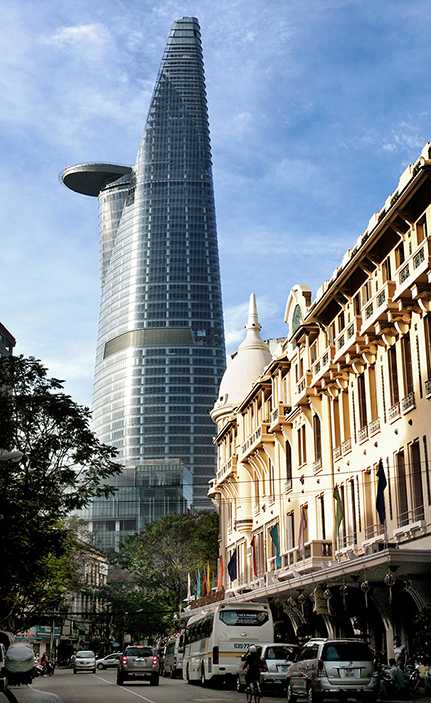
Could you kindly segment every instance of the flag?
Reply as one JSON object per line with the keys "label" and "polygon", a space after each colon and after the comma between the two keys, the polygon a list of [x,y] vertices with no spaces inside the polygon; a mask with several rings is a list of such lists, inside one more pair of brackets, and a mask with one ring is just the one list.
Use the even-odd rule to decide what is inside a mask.
{"label": "flag", "polygon": [[207,594],[207,578],[206,569],[203,569],[202,582],[202,596],[206,596]]}
{"label": "flag", "polygon": [[206,584],[207,588],[207,595],[211,594],[212,588],[211,570],[209,562],[207,562]]}
{"label": "flag", "polygon": [[333,492],[333,496],[336,504],[335,509],[335,521],[337,536],[338,537],[339,528],[344,518],[344,509],[343,504],[338,487],[336,485]]}
{"label": "flag", "polygon": [[382,460],[380,459],[379,461],[377,473],[378,482],[376,498],[376,510],[379,516],[380,524],[384,525],[386,517],[384,493],[387,483]]}
{"label": "flag", "polygon": [[301,511],[299,531],[298,545],[300,554],[302,558],[304,558],[305,552],[305,533],[307,525],[305,506],[301,506]]}
{"label": "flag", "polygon": [[230,557],[227,568],[231,582],[235,581],[237,578],[237,552],[236,548],[235,548]]}
{"label": "flag", "polygon": [[254,534],[251,541],[252,555],[252,560],[253,576],[256,577],[257,575],[257,568],[256,547],[256,538]]}
{"label": "flag", "polygon": [[187,577],[187,600],[190,601],[192,593],[191,592],[191,579],[190,572],[188,572]]}
{"label": "flag", "polygon": [[216,590],[218,591],[222,590],[224,582],[224,560],[222,556],[219,559],[217,575],[217,583]]}
{"label": "flag", "polygon": [[202,595],[202,583],[200,570],[197,571],[196,580],[196,594],[197,598],[200,598]]}
{"label": "flag", "polygon": [[274,546],[275,558],[275,568],[277,569],[281,568],[281,557],[280,553],[279,532],[278,522],[270,528],[270,533],[272,541]]}

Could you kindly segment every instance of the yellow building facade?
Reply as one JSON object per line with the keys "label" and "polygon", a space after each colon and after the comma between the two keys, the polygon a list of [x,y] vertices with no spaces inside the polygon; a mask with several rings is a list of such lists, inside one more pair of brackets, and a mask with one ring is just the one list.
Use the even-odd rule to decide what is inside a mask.
{"label": "yellow building facade", "polygon": [[[239,600],[270,598],[282,639],[309,636],[366,636],[375,648],[391,656],[395,638],[401,639],[412,654],[417,644],[416,617],[431,605],[431,209],[431,146],[426,144],[418,160],[404,171],[396,189],[347,253],[329,281],[324,282],[313,299],[310,289],[300,284],[291,289],[284,314],[289,332],[274,356],[261,338],[254,295],[251,299],[246,338],[228,365],[212,415],[217,427],[218,468],[209,492],[220,514],[220,561],[226,597]],[[375,504],[379,493],[385,514],[379,517]],[[384,485],[378,492],[378,465]]]}

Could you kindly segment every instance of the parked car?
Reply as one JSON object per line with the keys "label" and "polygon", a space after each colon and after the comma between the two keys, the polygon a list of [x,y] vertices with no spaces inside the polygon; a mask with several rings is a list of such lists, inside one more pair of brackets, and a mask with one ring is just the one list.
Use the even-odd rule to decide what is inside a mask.
{"label": "parked car", "polygon": [[73,673],[75,674],[81,671],[90,671],[95,674],[96,670],[96,657],[94,652],[90,650],[83,650],[76,652],[73,664]]}
{"label": "parked car", "polygon": [[126,647],[123,653],[118,660],[117,681],[117,685],[123,685],[125,681],[132,680],[148,680],[150,685],[159,685],[160,665],[160,661],[155,649],[151,647],[142,645],[131,645]]}
{"label": "parked car", "polygon": [[164,666],[163,675],[166,677],[174,678],[178,676],[182,676],[183,657],[184,649],[184,635],[181,634],[170,639],[165,647],[164,656]]}
{"label": "parked car", "polygon": [[287,674],[289,682],[287,692],[287,697],[290,703],[294,703],[298,697],[306,697],[309,703],[314,703],[328,697],[341,699],[354,698],[371,703],[375,703],[378,693],[379,681],[373,664],[374,654],[365,642],[352,639],[331,639],[318,638],[309,640],[299,652],[295,662],[289,666]]}
{"label": "parked car", "polygon": [[[261,686],[263,690],[272,686],[280,688],[287,687],[287,672],[290,665],[294,660],[299,648],[296,644],[274,643],[266,643],[264,644],[256,645],[261,661]],[[243,659],[237,679],[236,687],[238,691],[244,690],[246,685],[245,654]]]}
{"label": "parked car", "polygon": [[5,649],[4,645],[0,643],[0,692],[5,691],[7,686],[7,676],[5,658]]}
{"label": "parked car", "polygon": [[105,657],[97,659],[96,663],[97,669],[102,670],[109,668],[117,668],[118,664],[118,660],[122,653],[121,652],[117,652],[105,656]]}

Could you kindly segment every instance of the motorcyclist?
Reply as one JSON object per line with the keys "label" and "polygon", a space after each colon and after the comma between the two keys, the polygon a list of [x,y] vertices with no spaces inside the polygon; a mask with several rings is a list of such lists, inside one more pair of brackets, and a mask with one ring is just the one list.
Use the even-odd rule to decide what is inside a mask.
{"label": "motorcyclist", "polygon": [[245,663],[246,683],[248,687],[252,683],[257,684],[259,692],[261,692],[260,681],[260,657],[256,645],[250,645],[247,653],[245,657]]}
{"label": "motorcyclist", "polygon": [[406,678],[402,670],[393,657],[389,661],[389,671],[391,679],[391,683],[393,688],[393,693],[405,693],[408,688]]}

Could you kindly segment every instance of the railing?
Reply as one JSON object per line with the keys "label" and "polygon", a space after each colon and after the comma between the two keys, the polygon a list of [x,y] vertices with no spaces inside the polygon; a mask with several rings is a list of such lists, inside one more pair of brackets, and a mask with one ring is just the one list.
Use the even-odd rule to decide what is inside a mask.
{"label": "railing", "polygon": [[273,442],[274,440],[273,435],[268,434],[269,423],[266,419],[252,432],[246,440],[241,446],[241,452],[242,456],[249,453],[257,447],[262,441]]}
{"label": "railing", "polygon": [[353,534],[340,535],[339,540],[339,545],[338,549],[345,549],[351,547],[353,547],[357,545],[357,533]]}
{"label": "railing", "polygon": [[395,305],[392,301],[392,298],[396,285],[394,281],[386,281],[382,288],[377,291],[365,304],[362,309],[362,319],[361,334],[365,333],[368,329],[390,309],[395,307]]}
{"label": "railing", "polygon": [[305,543],[303,549],[296,547],[290,549],[282,555],[282,567],[285,569],[295,566],[299,567],[308,560],[331,560],[333,555],[332,552],[332,542],[329,540],[313,540]]}
{"label": "railing", "polygon": [[397,402],[388,409],[388,418],[391,423],[393,421],[400,417],[400,404],[401,403]]}
{"label": "railing", "polygon": [[365,540],[374,539],[372,538],[377,537],[384,534],[384,527],[379,523],[375,523],[377,524],[373,524],[365,525],[364,529],[365,535]]}
{"label": "railing", "polygon": [[361,316],[356,316],[354,320],[347,325],[339,334],[335,339],[335,345],[336,349],[334,357],[334,361],[335,361],[348,351],[356,339],[359,332],[361,321]]}
{"label": "railing", "polygon": [[277,407],[271,412],[270,416],[271,424],[275,423],[278,419],[279,415],[279,407]]}
{"label": "railing", "polygon": [[370,437],[374,435],[380,431],[380,420],[381,419],[377,418],[373,420],[368,424],[368,432]]}
{"label": "railing", "polygon": [[230,475],[236,471],[237,463],[237,456],[233,455],[216,473],[216,481],[221,482]]}
{"label": "railing", "polygon": [[271,411],[270,416],[270,431],[272,431],[281,424],[285,422],[286,416],[290,412],[291,408],[287,406],[283,403],[279,402],[275,408]]}
{"label": "railing", "polygon": [[320,457],[313,462],[313,471],[315,472],[319,471],[322,467],[322,460]]}
{"label": "railing", "polygon": [[358,442],[361,443],[368,439],[368,425],[366,425],[358,429]]}
{"label": "railing", "polygon": [[333,347],[329,346],[319,358],[313,363],[311,368],[312,374],[312,383],[316,382],[326,373],[330,370],[333,354]]}
{"label": "railing", "polygon": [[415,408],[415,397],[414,392],[411,392],[401,400],[401,410],[403,414],[404,414]]}
{"label": "railing", "polygon": [[296,396],[294,400],[294,404],[300,403],[307,397],[308,393],[308,389],[310,384],[311,378],[311,374],[307,371],[298,381],[296,385]]}
{"label": "railing", "polygon": [[426,381],[425,379],[425,394],[427,398],[431,396],[431,379],[427,379]]}
{"label": "railing", "polygon": [[430,260],[430,237],[426,238],[396,271],[395,276],[397,285],[396,292],[396,296],[398,296],[406,289],[414,283],[418,277],[425,273],[428,269]]}
{"label": "railing", "polygon": [[341,447],[343,456],[351,451],[352,446],[351,439],[352,438],[348,438],[342,442]]}
{"label": "railing", "polygon": [[404,527],[424,520],[424,505],[420,505],[415,507],[411,510],[404,511],[399,514],[397,519],[398,527]]}
{"label": "railing", "polygon": [[333,448],[333,460],[336,461],[340,458],[342,454],[342,450],[341,446],[337,446]]}

